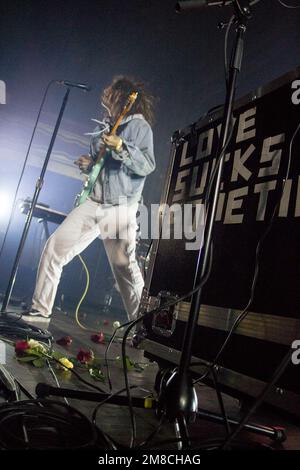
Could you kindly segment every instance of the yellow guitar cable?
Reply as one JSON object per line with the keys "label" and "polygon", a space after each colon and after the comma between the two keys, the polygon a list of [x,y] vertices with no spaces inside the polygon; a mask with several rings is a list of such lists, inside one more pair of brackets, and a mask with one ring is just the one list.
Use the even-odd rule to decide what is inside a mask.
{"label": "yellow guitar cable", "polygon": [[83,301],[85,298],[89,288],[90,282],[90,277],[88,269],[86,264],[81,255],[77,255],[80,260],[82,264],[85,271],[86,277],[86,285],[83,293],[76,307],[75,314],[75,318],[76,322],[80,328],[85,329],[83,330],[88,330],[88,328],[83,325],[82,324],[79,319],[78,317],[79,313],[79,310]]}

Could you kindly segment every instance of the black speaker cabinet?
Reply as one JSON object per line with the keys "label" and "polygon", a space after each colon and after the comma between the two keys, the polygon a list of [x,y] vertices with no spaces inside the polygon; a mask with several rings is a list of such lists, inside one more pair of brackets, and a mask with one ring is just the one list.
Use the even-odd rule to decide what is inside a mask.
{"label": "black speaker cabinet", "polygon": [[[292,343],[300,337],[300,131],[295,136],[292,148],[291,140],[300,122],[300,67],[295,70],[258,89],[235,103],[233,132],[227,152],[213,235],[213,255],[211,275],[204,289],[193,346],[193,362],[203,360],[209,363],[214,359],[235,320],[249,300],[255,265],[256,246],[270,222],[275,204],[280,203],[271,229],[262,246],[255,295],[247,316],[240,324],[219,361],[218,378],[223,387],[234,393],[255,397],[259,394]],[[218,146],[222,112],[220,108],[173,135],[169,168],[162,198],[160,217],[165,218],[164,205],[201,204],[212,174]],[[141,307],[141,314],[170,299],[187,293],[192,289],[199,249],[187,249],[186,239],[161,239],[153,241]],[[145,355],[159,362],[178,364],[190,305],[188,300],[144,322],[148,335],[143,344]],[[291,363],[266,401],[300,416],[300,365]],[[205,368],[196,366],[192,370],[199,375]]]}

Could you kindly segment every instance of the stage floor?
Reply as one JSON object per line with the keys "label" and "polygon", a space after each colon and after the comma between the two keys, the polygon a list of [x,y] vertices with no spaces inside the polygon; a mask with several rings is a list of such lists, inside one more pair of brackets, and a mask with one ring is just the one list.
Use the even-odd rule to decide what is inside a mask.
{"label": "stage floor", "polygon": [[[69,335],[73,340],[71,346],[63,347],[54,342],[54,349],[62,353],[67,357],[76,356],[79,350],[92,350],[97,358],[103,359],[106,345],[91,342],[91,331],[101,331],[108,335],[112,332],[112,322],[117,318],[111,319],[102,315],[86,315],[80,316],[81,322],[91,330],[87,331],[80,328],[75,321],[74,315],[58,312],[53,315],[48,329],[54,337],[55,341],[64,336]],[[278,449],[300,449],[300,423],[293,422],[292,417],[284,415],[281,411],[268,408],[260,409],[251,421],[260,424],[270,426],[274,425],[285,427],[287,439],[283,444],[274,443],[268,438],[247,432],[242,432],[238,440],[252,444],[271,446]],[[12,345],[6,345],[6,368],[34,397],[36,384],[42,382],[56,387],[54,379],[47,367],[37,368],[31,365],[18,362]],[[128,446],[130,439],[130,421],[127,407],[105,404],[99,412],[97,423],[99,428],[123,444]],[[127,354],[133,363],[138,363],[141,367],[141,371],[134,367],[129,371],[130,384],[139,387],[131,391],[133,396],[145,397],[154,391],[154,383],[158,368],[156,363],[151,363],[144,358],[143,351],[135,349],[128,345]],[[153,410],[135,408],[138,442],[144,441],[155,429],[158,425],[159,421]],[[195,423],[190,425],[190,435],[199,438],[199,443],[208,439],[222,438],[226,435],[223,425],[214,424],[202,419],[198,419]],[[113,392],[125,387],[122,367],[120,360],[115,358],[121,355],[121,345],[119,341],[111,346],[109,360]],[[219,413],[219,407],[215,391],[206,385],[199,385],[197,389],[200,408]],[[54,369],[61,387],[91,391],[93,390],[82,383],[70,373]],[[163,446],[162,441],[175,438],[174,427],[168,423],[163,426],[152,442],[151,448],[177,448],[170,444]],[[244,412],[241,408],[238,400],[223,393],[227,416],[240,419]],[[69,404],[90,417],[97,403],[69,399]],[[105,369],[103,368],[105,378],[104,382],[95,381],[90,376],[87,370],[75,368],[82,377],[108,392],[109,388]],[[36,323],[41,329],[46,326],[41,323]]]}

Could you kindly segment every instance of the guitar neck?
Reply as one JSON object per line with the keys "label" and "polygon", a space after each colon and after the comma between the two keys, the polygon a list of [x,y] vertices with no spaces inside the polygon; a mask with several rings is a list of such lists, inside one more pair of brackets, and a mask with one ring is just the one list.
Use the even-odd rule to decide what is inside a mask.
{"label": "guitar neck", "polygon": [[[126,114],[129,112],[133,105],[138,95],[138,93],[137,92],[133,92],[129,97],[126,104],[123,109],[123,110],[119,116],[112,129],[110,133],[110,135],[115,135],[117,130]],[[104,157],[106,153],[106,148],[104,145],[100,150],[97,157],[96,162],[97,163],[99,163]]]}
{"label": "guitar neck", "polygon": [[104,157],[106,153],[106,149],[107,150],[105,146],[102,146],[99,151],[98,154],[96,161],[96,164],[100,162]]}
{"label": "guitar neck", "polygon": [[123,110],[123,111],[117,120],[112,129],[110,135],[115,135],[117,130],[127,111],[128,110]]}
{"label": "guitar neck", "polygon": [[[128,110],[124,110],[119,117],[113,127],[110,133],[110,135],[115,135],[117,130],[121,123],[121,122],[127,111]],[[99,163],[104,157],[106,153],[106,148],[104,145],[100,150],[97,157],[96,163]]]}

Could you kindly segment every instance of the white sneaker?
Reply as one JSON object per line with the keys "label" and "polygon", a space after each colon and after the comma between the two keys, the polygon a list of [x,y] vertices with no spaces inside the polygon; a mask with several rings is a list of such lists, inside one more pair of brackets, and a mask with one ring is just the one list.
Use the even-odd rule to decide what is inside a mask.
{"label": "white sneaker", "polygon": [[40,312],[36,310],[32,309],[31,311],[25,312],[22,315],[22,319],[27,322],[28,321],[50,321],[50,316],[45,315]]}

